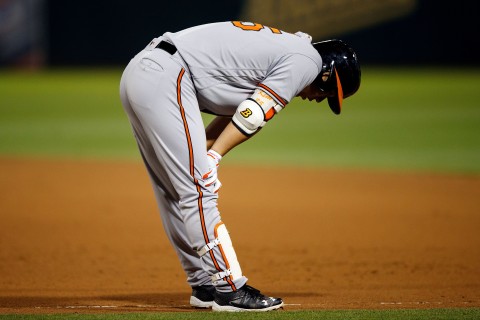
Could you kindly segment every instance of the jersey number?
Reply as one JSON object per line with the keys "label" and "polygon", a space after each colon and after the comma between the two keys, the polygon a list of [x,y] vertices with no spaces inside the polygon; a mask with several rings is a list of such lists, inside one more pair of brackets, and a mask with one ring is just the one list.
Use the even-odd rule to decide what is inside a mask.
{"label": "jersey number", "polygon": [[246,31],[259,31],[265,28],[266,27],[270,29],[272,33],[276,34],[280,34],[282,33],[281,30],[280,30],[276,28],[268,27],[258,23],[253,23],[237,21],[232,21],[232,22],[234,26]]}

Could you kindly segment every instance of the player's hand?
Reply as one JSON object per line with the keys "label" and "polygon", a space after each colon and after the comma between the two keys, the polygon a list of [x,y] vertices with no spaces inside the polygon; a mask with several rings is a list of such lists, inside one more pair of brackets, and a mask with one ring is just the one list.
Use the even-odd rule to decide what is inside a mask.
{"label": "player's hand", "polygon": [[202,176],[202,177],[205,183],[205,186],[212,186],[213,184],[214,191],[216,194],[222,185],[218,178],[218,171],[219,163],[222,158],[222,156],[213,150],[211,148],[207,153],[207,157],[209,165],[208,171]]}

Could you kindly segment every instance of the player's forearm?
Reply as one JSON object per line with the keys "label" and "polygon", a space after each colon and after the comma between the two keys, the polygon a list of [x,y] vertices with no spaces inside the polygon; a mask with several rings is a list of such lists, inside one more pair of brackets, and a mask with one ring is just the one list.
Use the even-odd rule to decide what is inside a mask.
{"label": "player's forearm", "polygon": [[223,156],[236,146],[249,139],[249,137],[245,135],[236,128],[231,121],[230,121],[222,132],[218,137],[214,143],[211,148],[221,155]]}
{"label": "player's forearm", "polygon": [[217,139],[231,120],[231,118],[229,117],[218,116],[210,122],[205,131],[206,131],[206,136],[207,150],[211,148]]}

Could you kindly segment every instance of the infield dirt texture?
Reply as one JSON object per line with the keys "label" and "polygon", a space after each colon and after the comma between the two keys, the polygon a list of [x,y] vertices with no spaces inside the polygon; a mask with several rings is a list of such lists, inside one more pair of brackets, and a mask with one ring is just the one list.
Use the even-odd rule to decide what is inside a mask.
{"label": "infield dirt texture", "polygon": [[[346,170],[291,170],[283,168],[225,166],[222,170],[222,187],[219,206],[234,242],[242,267],[251,284],[263,289],[266,293],[283,297],[286,304],[285,310],[324,309],[377,309],[480,307],[479,202],[480,178],[456,175],[376,173]],[[36,160],[0,159],[1,225],[0,313],[114,312],[129,311],[188,311],[189,290],[177,259],[164,234],[147,177],[141,163]]]}

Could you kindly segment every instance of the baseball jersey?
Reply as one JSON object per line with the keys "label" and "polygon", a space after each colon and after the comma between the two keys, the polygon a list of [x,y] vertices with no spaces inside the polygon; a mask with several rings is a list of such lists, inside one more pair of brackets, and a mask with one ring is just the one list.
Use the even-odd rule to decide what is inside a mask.
{"label": "baseball jersey", "polygon": [[284,106],[294,97],[309,84],[313,82],[322,69],[322,59],[311,43],[311,39],[265,26],[260,24],[236,21],[207,24],[190,28],[174,33],[167,32],[163,36],[175,45],[181,57],[186,64],[194,83],[200,108],[204,112],[229,116],[234,114],[239,104],[251,96],[254,91],[259,88],[268,93],[279,105]]}

